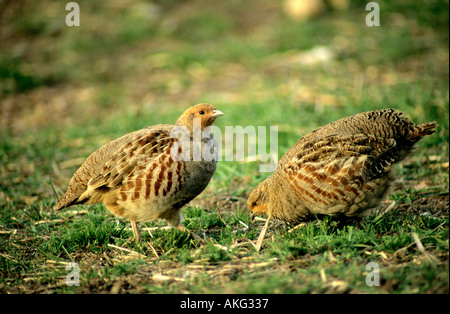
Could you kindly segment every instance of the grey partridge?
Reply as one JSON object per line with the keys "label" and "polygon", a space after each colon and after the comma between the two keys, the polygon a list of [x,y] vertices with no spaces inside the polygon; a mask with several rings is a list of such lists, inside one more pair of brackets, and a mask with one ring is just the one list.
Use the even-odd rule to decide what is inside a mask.
{"label": "grey partridge", "polygon": [[392,166],[406,157],[411,151],[415,143],[427,135],[434,133],[436,126],[435,122],[417,125],[398,111],[391,109],[385,109],[356,114],[323,126],[305,135],[281,158],[274,173],[254,189],[249,196],[247,204],[253,215],[266,214],[270,217],[284,221],[289,224],[295,224],[322,215],[349,217],[362,216],[381,202],[386,195],[393,177]]}
{"label": "grey partridge", "polygon": [[[181,208],[202,192],[211,180],[216,168],[217,158],[206,158],[202,155],[194,156],[195,147],[194,138],[201,139],[198,143],[201,151],[205,146],[205,151],[214,149],[217,144],[210,133],[203,133],[208,131],[216,118],[224,114],[209,104],[198,104],[186,110],[177,121],[175,125],[162,124],[148,127],[125,135],[103,146],[91,154],[74,174],[69,183],[67,191],[58,201],[54,208],[58,210],[76,204],[94,204],[102,202],[110,212],[119,217],[130,219],[135,238],[139,241],[140,238],[136,222],[144,222],[159,219],[164,219],[172,226],[180,227],[183,219]],[[182,142],[183,133],[187,140]]]}

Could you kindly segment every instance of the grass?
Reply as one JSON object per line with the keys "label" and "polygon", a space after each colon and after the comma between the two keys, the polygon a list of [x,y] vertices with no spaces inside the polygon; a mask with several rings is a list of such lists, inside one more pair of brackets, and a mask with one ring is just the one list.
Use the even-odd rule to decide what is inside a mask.
{"label": "grass", "polygon": [[[250,6],[240,1],[215,2],[147,1],[120,2],[81,1],[81,27],[66,28],[64,5],[48,0],[22,6],[6,0],[1,22],[3,29],[0,47],[0,293],[439,293],[449,293],[448,156],[449,152],[448,51],[448,4],[436,1],[381,3],[381,27],[367,28],[364,23],[366,1],[354,1],[344,13],[330,8],[317,17],[305,22],[291,20],[283,13],[278,1],[266,0]],[[226,126],[278,126],[278,158],[304,134],[321,125],[358,112],[390,107],[404,111],[417,123],[437,121],[439,127],[437,133],[422,140],[413,154],[396,167],[396,180],[388,198],[372,216],[347,224],[328,218],[311,222],[292,230],[278,222],[271,222],[260,252],[253,247],[265,221],[251,221],[245,200],[253,188],[271,173],[259,173],[259,162],[220,161],[209,187],[183,210],[187,229],[207,239],[203,244],[182,231],[164,228],[165,222],[141,223],[142,244],[133,243],[129,222],[113,217],[102,205],[76,206],[56,213],[52,209],[56,196],[64,191],[72,174],[88,155],[103,144],[128,132],[159,123],[173,123],[188,105],[209,101],[226,114],[215,123],[223,131]],[[71,270],[65,268],[71,261],[79,264],[80,286],[67,286],[65,279]],[[377,263],[380,270],[379,286],[366,285],[369,262]],[[304,62],[320,45],[332,53],[329,59]],[[392,210],[384,212],[394,200]]]}

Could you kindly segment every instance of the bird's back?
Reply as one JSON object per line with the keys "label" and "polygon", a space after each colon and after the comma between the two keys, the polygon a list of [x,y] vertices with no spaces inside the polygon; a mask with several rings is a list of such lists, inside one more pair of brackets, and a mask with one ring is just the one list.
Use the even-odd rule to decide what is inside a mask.
{"label": "bird's back", "polygon": [[370,160],[379,168],[384,160],[389,160],[393,163],[400,161],[410,152],[414,144],[424,136],[433,133],[436,126],[434,122],[416,126],[411,120],[398,111],[391,109],[385,109],[376,111],[365,112],[341,119],[321,127],[305,135],[292,147],[286,152],[279,162],[279,167],[284,169],[287,165],[302,161],[325,160],[339,158],[346,158],[356,155],[365,154],[371,156]]}
{"label": "bird's back", "polygon": [[119,156],[118,152],[124,152],[127,145],[148,134],[159,132],[163,132],[168,135],[172,127],[171,125],[160,124],[133,132],[125,135],[102,146],[91,154],[74,174],[69,183],[68,189],[64,195],[60,197],[60,198],[54,207],[55,211],[75,204],[84,203],[86,200],[88,204],[92,204],[101,202],[101,194],[89,200],[79,198],[87,191],[88,186],[93,180],[98,178],[108,163],[111,164],[116,161],[116,157]]}

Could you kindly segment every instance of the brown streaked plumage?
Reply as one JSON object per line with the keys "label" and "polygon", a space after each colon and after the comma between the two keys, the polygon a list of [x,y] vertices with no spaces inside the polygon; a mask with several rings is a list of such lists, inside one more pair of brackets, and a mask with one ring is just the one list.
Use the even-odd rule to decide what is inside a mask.
{"label": "brown streaked plumage", "polygon": [[[215,173],[217,158],[175,158],[174,153],[185,153],[183,146],[179,146],[179,133],[175,127],[184,127],[192,142],[197,120],[202,132],[207,127],[212,125],[216,118],[224,114],[209,104],[198,104],[186,110],[177,121],[175,125],[168,125],[164,124],[152,126],[127,134],[105,145],[92,153],[71,178],[67,191],[58,201],[54,208],[58,210],[76,204],[94,204],[102,202],[115,216],[130,219],[135,237],[139,241],[139,235],[136,222],[143,222],[158,219],[165,219],[170,225],[179,227],[183,219],[181,208],[204,190]],[[214,139],[208,138],[201,138],[201,148],[205,144],[210,145]],[[192,157],[194,149],[189,149]],[[176,148],[171,152],[172,147]]]}
{"label": "brown streaked plumage", "polygon": [[404,159],[411,151],[415,143],[424,136],[434,133],[436,126],[435,122],[417,125],[393,108],[375,111],[360,113],[323,126],[305,135],[282,157],[274,173],[253,190],[248,199],[248,208],[255,214],[267,214],[271,217],[293,224],[310,219],[318,215],[344,216],[349,217],[362,216],[369,210],[375,207],[383,200],[393,179],[392,165]]}

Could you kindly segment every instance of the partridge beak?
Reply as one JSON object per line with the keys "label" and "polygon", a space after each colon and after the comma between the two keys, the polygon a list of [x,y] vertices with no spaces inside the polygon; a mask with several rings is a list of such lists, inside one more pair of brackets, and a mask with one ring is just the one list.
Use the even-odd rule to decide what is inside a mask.
{"label": "partridge beak", "polygon": [[215,118],[221,116],[222,116],[224,115],[222,111],[215,109],[213,110],[213,114],[210,116]]}
{"label": "partridge beak", "polygon": [[253,223],[255,221],[255,217],[258,216],[254,213],[256,212],[251,212],[250,215],[250,221]]}

